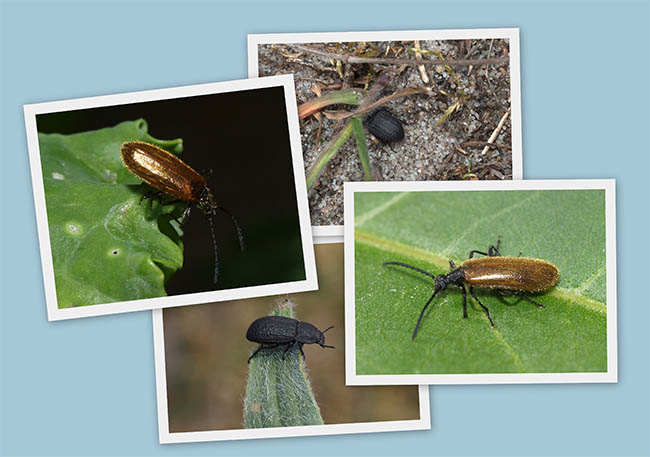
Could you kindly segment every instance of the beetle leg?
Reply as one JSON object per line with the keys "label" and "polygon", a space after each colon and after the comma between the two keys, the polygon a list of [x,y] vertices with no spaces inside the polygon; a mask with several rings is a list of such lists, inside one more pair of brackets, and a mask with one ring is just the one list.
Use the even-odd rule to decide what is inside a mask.
{"label": "beetle leg", "polygon": [[153,203],[153,200],[156,199],[160,200],[161,195],[163,194],[162,192],[157,190],[153,190],[142,195],[139,201],[140,205],[141,204],[143,199],[145,199],[149,200],[149,208],[151,211]]}
{"label": "beetle leg", "polygon": [[470,286],[469,289],[470,294],[478,303],[484,310],[485,311],[490,322],[492,327],[495,327],[493,320],[491,316],[488,308],[484,305],[483,305],[474,292],[474,290],[472,286]]}
{"label": "beetle leg", "polygon": [[488,256],[501,256],[501,255],[498,249],[498,244],[496,248],[494,245],[490,245],[488,251]]}
{"label": "beetle leg", "polygon": [[191,204],[188,204],[188,205],[184,211],[180,221],[179,222],[180,225],[183,225],[189,216],[191,209]]}
{"label": "beetle leg", "polygon": [[262,348],[262,345],[260,345],[249,358],[248,361],[249,364],[251,360]]}
{"label": "beetle leg", "polygon": [[164,203],[165,206],[170,205],[176,204],[177,203],[185,201],[181,199],[173,199],[175,200],[171,200]]}
{"label": "beetle leg", "polygon": [[304,355],[303,348],[303,344],[305,343],[298,343],[299,348],[302,355],[303,356],[303,360],[306,360],[305,353]]}
{"label": "beetle leg", "polygon": [[520,296],[530,302],[534,304],[540,308],[544,308],[544,305],[535,301],[529,297],[525,295],[521,294]]}
{"label": "beetle leg", "polygon": [[523,298],[541,308],[544,308],[544,305],[535,301],[526,295],[520,292],[514,291],[504,290],[500,289],[496,289],[496,292],[502,297],[511,296],[515,296]]}
{"label": "beetle leg", "polygon": [[466,290],[464,284],[461,284],[460,287],[462,292],[463,300],[463,317],[466,318],[468,317],[467,309],[467,305]]}
{"label": "beetle leg", "polygon": [[285,360],[285,356],[286,354],[289,350],[296,342],[295,340],[293,341],[287,344],[287,345],[283,353],[282,358],[284,360]]}
{"label": "beetle leg", "polygon": [[248,362],[249,364],[250,362],[250,361],[260,350],[265,349],[269,349],[277,347],[280,344],[276,344],[268,345],[260,344],[254,353],[249,357]]}
{"label": "beetle leg", "polygon": [[[174,217],[173,220],[175,220],[181,227],[185,222],[186,220],[189,215],[191,207],[190,203],[186,208],[183,213],[180,217]],[[168,205],[175,204],[183,201],[179,199],[180,200],[175,200],[165,203],[165,205]]]}
{"label": "beetle leg", "polygon": [[496,246],[494,245],[489,245],[487,253],[481,251],[475,250],[470,251],[469,258],[473,258],[474,253],[479,254],[486,256],[501,256],[499,249],[501,240],[500,236],[497,241]]}
{"label": "beetle leg", "polygon": [[501,256],[499,249],[501,241],[501,236],[499,236],[497,240],[496,246],[493,245],[489,246],[488,252],[490,257],[491,256]]}

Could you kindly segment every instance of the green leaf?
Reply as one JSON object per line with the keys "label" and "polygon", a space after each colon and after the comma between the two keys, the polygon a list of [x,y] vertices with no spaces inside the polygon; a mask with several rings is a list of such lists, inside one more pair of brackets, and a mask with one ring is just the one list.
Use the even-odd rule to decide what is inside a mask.
{"label": "green leaf", "polygon": [[[262,349],[250,362],[244,404],[244,428],[258,428],[309,425],[322,425],[323,421],[306,373],[306,366],[298,348],[295,347],[288,352],[283,361],[284,346],[279,346],[273,349]],[[293,309],[295,305],[288,297],[270,315],[294,318]]]}
{"label": "green leaf", "polygon": [[148,204],[140,204],[142,190],[129,184],[141,184],[140,180],[126,169],[121,161],[120,148],[124,141],[141,140],[153,143],[174,152],[182,151],[182,140],[160,141],[147,134],[147,123],[143,120],[124,122],[112,128],[69,135],[38,133],[58,305],[63,308],[162,296],[166,295],[164,288],[164,279],[182,266],[183,258],[179,230],[170,224],[172,207],[162,208],[158,203],[151,210]]}
{"label": "green leaf", "polygon": [[[355,194],[356,365],[358,375],[378,374],[603,372],[607,370],[605,238],[605,194],[602,190],[548,191],[418,192],[411,193],[367,192]],[[401,261],[437,274],[448,273],[450,259],[460,266],[473,248],[485,252],[500,236],[502,240],[500,251],[504,255],[540,258],[556,264],[560,271],[560,280],[557,286],[532,298],[546,306],[542,309],[516,297],[501,297],[489,290],[477,289],[477,296],[489,308],[496,326],[491,328],[486,315],[468,294],[468,319],[463,318],[460,288],[451,287],[437,295],[427,310],[415,340],[410,339],[419,314],[433,291],[433,281],[425,275],[404,268],[381,265],[387,261]]]}

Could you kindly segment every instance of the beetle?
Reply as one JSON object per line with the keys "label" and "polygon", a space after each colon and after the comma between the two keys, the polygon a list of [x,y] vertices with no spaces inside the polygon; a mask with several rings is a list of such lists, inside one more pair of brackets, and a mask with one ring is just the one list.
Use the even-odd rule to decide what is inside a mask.
{"label": "beetle", "polygon": [[160,197],[164,194],[177,198],[164,204],[173,204],[183,201],[188,203],[182,217],[181,224],[189,215],[192,204],[196,204],[205,214],[209,222],[215,258],[214,283],[217,283],[219,271],[218,263],[217,244],[214,232],[213,217],[220,211],[230,216],[238,235],[241,251],[244,252],[244,245],[242,231],[234,216],[227,210],[216,204],[205,178],[176,156],[157,146],[143,141],[129,141],[122,144],[121,149],[121,157],[127,169],[137,177],[157,190],[142,195],[140,202],[144,198],[150,199]]}
{"label": "beetle", "polygon": [[249,327],[246,334],[246,338],[252,342],[261,344],[249,358],[248,363],[261,349],[272,348],[285,344],[286,346],[282,355],[283,361],[288,350],[296,344],[297,344],[304,359],[305,357],[302,347],[305,344],[318,344],[324,348],[334,348],[334,346],[329,346],[324,344],[324,333],[333,328],[333,325],[322,331],[322,332],[312,324],[287,317],[281,316],[267,316],[256,319]]}
{"label": "beetle", "polygon": [[[492,327],[495,326],[488,308],[479,300],[474,291],[474,287],[493,289],[501,295],[518,295],[541,308],[544,306],[529,297],[524,293],[537,293],[545,291],[555,285],[559,279],[559,271],[556,266],[549,262],[540,259],[521,257],[512,257],[502,256],[499,251],[500,241],[499,237],[496,246],[490,245],[487,253],[476,250],[470,251],[469,258],[458,267],[450,260],[450,272],[446,274],[435,275],[412,265],[400,262],[384,262],[383,266],[392,265],[405,267],[431,277],[435,281],[434,292],[421,311],[411,338],[414,340],[425,312],[427,308],[437,293],[442,291],[451,285],[460,287],[463,298],[463,317],[467,319],[467,301],[465,285],[469,285],[469,293],[484,310]],[[474,254],[486,256],[481,258],[473,258]]]}
{"label": "beetle", "polygon": [[385,143],[399,142],[403,139],[405,135],[402,123],[385,108],[381,107],[373,111],[364,119],[363,123],[370,133],[371,133],[380,140]]}

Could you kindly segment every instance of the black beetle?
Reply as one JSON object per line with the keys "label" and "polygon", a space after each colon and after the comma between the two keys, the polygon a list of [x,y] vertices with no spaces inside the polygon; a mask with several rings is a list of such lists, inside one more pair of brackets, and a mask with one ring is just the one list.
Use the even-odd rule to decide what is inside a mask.
{"label": "black beetle", "polygon": [[371,133],[380,140],[385,143],[399,142],[403,139],[405,135],[402,123],[385,108],[381,107],[371,112],[364,120],[363,123],[370,133]]}
{"label": "black beetle", "polygon": [[305,357],[302,347],[305,344],[318,344],[324,348],[334,348],[334,346],[329,346],[324,344],[324,333],[334,326],[330,326],[322,332],[309,323],[286,317],[280,316],[266,316],[256,319],[249,327],[245,336],[249,341],[261,344],[256,351],[249,357],[248,362],[263,348],[273,348],[286,343],[286,347],[283,353],[283,361],[288,350],[297,343],[301,353]]}

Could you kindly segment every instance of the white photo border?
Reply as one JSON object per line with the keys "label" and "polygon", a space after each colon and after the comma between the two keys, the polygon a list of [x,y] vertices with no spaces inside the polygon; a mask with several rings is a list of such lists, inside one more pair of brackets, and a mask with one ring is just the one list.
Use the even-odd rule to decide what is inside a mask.
{"label": "white photo border", "polygon": [[[508,39],[510,50],[511,116],[513,181],[523,179],[522,125],[521,102],[520,53],[519,28],[495,28],[493,29],[458,29],[391,31],[343,32],[305,33],[248,34],[248,74],[250,79],[259,77],[258,58],[258,46],[266,44],[376,41],[442,40],[481,39]],[[316,240],[323,238],[327,242],[342,242],[344,238],[344,225],[332,225],[330,226],[312,226],[313,234]]]}
{"label": "white photo border", "polygon": [[[279,75],[265,78],[237,80],[84,98],[24,105],[24,111],[32,180],[48,319],[52,321],[196,304],[316,290],[318,286],[303,159],[301,145],[293,75]],[[285,101],[300,230],[306,278],[304,280],[223,290],[117,302],[62,309],[58,308],[46,206],[36,119],[36,115],[84,109],[132,104],[146,102],[267,88],[283,87]]]}
{"label": "white photo border", "polygon": [[[616,256],[616,210],[615,179],[595,179],[593,180],[527,180],[464,182],[448,182],[432,181],[410,182],[345,182],[344,187],[344,205],[345,231],[344,253],[345,285],[345,311],[346,385],[398,385],[421,384],[521,384],[544,383],[618,383],[617,346]],[[496,190],[506,191],[529,190],[605,190],[607,309],[607,371],[594,373],[523,373],[501,374],[416,374],[394,375],[356,375],[355,303],[354,193],[362,192],[492,191]]]}
{"label": "white photo border", "polygon": [[427,430],[431,429],[431,422],[429,396],[429,387],[424,385],[418,386],[420,419],[410,420],[385,421],[322,425],[241,429],[219,430],[192,432],[169,432],[169,424],[164,334],[163,315],[163,309],[152,310],[155,362],[155,369],[159,434],[159,440],[160,444],[232,440],[329,435],[397,431]]}

